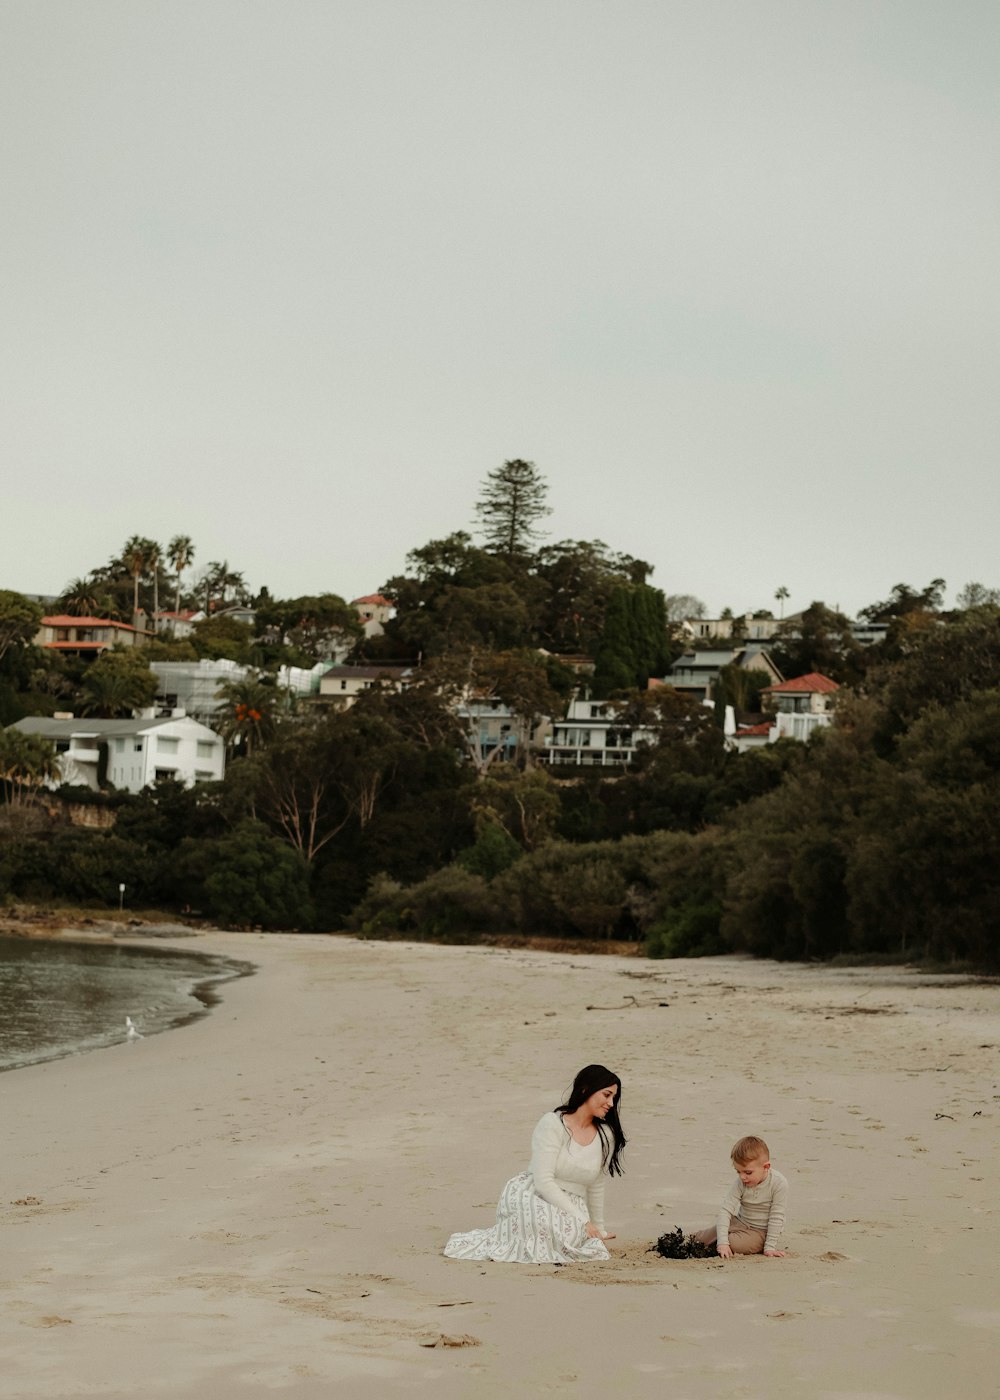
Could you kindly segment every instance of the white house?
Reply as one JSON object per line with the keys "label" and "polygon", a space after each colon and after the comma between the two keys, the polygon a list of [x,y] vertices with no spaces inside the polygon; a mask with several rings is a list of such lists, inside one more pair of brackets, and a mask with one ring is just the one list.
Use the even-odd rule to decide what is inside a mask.
{"label": "white house", "polygon": [[205,619],[206,615],[203,611],[185,609],[180,611],[162,610],[153,614],[154,630],[159,634],[169,635],[175,640],[181,640],[190,637],[194,631],[195,624]]}
{"label": "white house", "polygon": [[749,611],[742,615],[714,618],[685,618],[680,624],[678,629],[682,636],[693,641],[728,641],[735,637],[749,641],[768,641],[774,638],[782,624],[780,619],[758,616]]}
{"label": "white house", "polygon": [[601,702],[587,699],[575,699],[569,703],[565,719],[553,722],[551,735],[546,737],[542,760],[550,765],[576,765],[625,767],[634,760],[638,746],[642,743],[654,743],[656,737],[652,730],[638,728],[634,729],[623,727],[616,717],[614,707]]}
{"label": "white house", "polygon": [[371,594],[352,600],[351,606],[356,609],[366,639],[384,635],[384,625],[391,617],[394,611],[394,605],[391,600],[380,594]]}
{"label": "white house", "polygon": [[61,782],[98,789],[104,781],[118,790],[136,793],[162,779],[171,778],[190,786],[197,782],[220,781],[225,773],[225,744],[211,729],[187,716],[160,718],[120,719],[57,718],[25,717],[9,727],[54,741],[60,764]]}

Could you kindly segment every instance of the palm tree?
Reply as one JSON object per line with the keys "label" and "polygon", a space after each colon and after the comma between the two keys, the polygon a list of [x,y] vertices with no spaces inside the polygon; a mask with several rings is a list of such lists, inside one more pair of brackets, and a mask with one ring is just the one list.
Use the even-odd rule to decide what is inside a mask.
{"label": "palm tree", "polygon": [[132,536],[125,544],[122,554],[122,563],[133,578],[133,614],[137,615],[139,611],[139,584],[142,577],[150,571],[158,563],[160,550],[156,542],[144,537]]}
{"label": "palm tree", "polygon": [[217,696],[224,702],[218,712],[218,731],[230,746],[248,755],[274,737],[277,730],[282,694],[275,686],[251,674],[242,679],[225,682],[218,689]]}
{"label": "palm tree", "polygon": [[67,584],[57,601],[57,606],[68,615],[80,617],[89,616],[93,617],[105,615],[110,601],[107,597],[100,594],[92,579],[77,578]]}
{"label": "palm tree", "polygon": [[780,586],[776,591],[774,595],[780,606],[780,619],[783,620],[783,613],[784,601],[790,596],[789,591],[786,586]]}
{"label": "palm tree", "polygon": [[153,579],[153,630],[155,633],[158,629],[159,597],[159,576],[161,556],[161,547],[157,542],[150,540],[147,544],[146,563],[147,571],[151,570]]}
{"label": "palm tree", "polygon": [[80,710],[82,714],[108,718],[131,717],[134,706],[134,685],[126,673],[103,671],[92,666],[85,675],[80,691]]}
{"label": "palm tree", "polygon": [[178,535],[171,539],[167,548],[167,556],[176,574],[175,612],[179,612],[180,608],[181,576],[184,570],[190,566],[194,558],[195,550],[191,538],[185,535]]}

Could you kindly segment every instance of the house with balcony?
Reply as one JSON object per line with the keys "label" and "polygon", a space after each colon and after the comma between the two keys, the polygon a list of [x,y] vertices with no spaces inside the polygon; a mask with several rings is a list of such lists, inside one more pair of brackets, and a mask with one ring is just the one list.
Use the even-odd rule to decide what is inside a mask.
{"label": "house with balcony", "polygon": [[651,729],[622,727],[614,706],[600,701],[578,698],[571,701],[564,719],[552,722],[552,733],[545,737],[539,759],[550,766],[594,766],[623,770],[633,762],[639,745],[655,743],[656,737]]}
{"label": "house with balcony", "polygon": [[148,635],[140,628],[111,619],[56,614],[43,616],[35,640],[35,645],[48,650],[93,659],[116,645],[133,646],[142,644]]}
{"label": "house with balcony", "polygon": [[9,728],[53,740],[61,769],[58,783],[89,787],[95,791],[107,785],[121,791],[137,793],[163,779],[173,778],[186,786],[223,779],[225,767],[225,746],[223,740],[206,726],[187,716],[151,717],[106,720],[64,716],[46,717],[32,716],[19,720]]}
{"label": "house with balcony", "polygon": [[791,738],[801,741],[808,739],[815,730],[829,725],[832,721],[834,707],[839,685],[821,673],[810,673],[761,690],[761,703],[775,716],[769,741],[774,742],[781,738]]}

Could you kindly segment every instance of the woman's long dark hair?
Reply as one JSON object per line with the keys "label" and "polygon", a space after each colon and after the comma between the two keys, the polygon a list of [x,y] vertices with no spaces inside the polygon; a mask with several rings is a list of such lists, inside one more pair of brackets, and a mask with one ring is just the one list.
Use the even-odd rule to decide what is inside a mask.
{"label": "woman's long dark hair", "polygon": [[[603,1120],[594,1120],[602,1145],[602,1166],[611,1176],[622,1175],[621,1156],[627,1141],[621,1126],[619,1115],[622,1087],[618,1076],[603,1066],[597,1065],[588,1065],[577,1074],[567,1101],[553,1111],[562,1114],[570,1114],[594,1094],[613,1085],[618,1088],[613,1105]],[[608,1137],[607,1128],[611,1133],[611,1143]]]}

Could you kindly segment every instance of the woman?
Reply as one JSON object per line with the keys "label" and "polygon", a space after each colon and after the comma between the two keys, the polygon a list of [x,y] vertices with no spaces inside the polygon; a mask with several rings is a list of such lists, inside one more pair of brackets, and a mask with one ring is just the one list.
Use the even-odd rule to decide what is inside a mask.
{"label": "woman", "polygon": [[610,1258],[604,1240],[615,1238],[604,1227],[604,1175],[622,1175],[620,1160],[626,1141],[619,1119],[621,1083],[617,1075],[599,1065],[588,1065],[577,1074],[568,1101],[542,1117],[533,1133],[530,1169],[509,1180],[501,1193],[494,1227],[452,1235],[444,1249],[445,1256],[459,1259],[558,1264]]}

